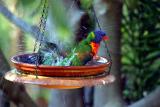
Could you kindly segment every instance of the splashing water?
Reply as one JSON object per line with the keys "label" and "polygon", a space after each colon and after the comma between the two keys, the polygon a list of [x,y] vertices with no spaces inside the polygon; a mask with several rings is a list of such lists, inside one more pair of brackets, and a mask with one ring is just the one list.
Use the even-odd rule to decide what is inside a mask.
{"label": "splashing water", "polygon": [[60,66],[62,61],[65,59],[61,56],[62,57],[58,57],[57,56],[56,61],[55,63],[52,63],[52,66],[56,65],[54,66]]}
{"label": "splashing water", "polygon": [[76,52],[75,54],[75,48],[74,48],[71,53],[72,53],[72,56],[65,58],[61,56],[57,55],[58,54],[54,51],[53,50],[51,54],[51,52],[47,52],[43,53],[43,59],[42,64],[44,65],[59,66],[70,66],[72,61],[75,57],[77,54]]}
{"label": "splashing water", "polygon": [[75,47],[72,51],[72,56],[65,58],[64,59],[59,61],[57,64],[59,66],[70,66],[72,61],[75,57],[77,54],[76,52],[75,54]]}

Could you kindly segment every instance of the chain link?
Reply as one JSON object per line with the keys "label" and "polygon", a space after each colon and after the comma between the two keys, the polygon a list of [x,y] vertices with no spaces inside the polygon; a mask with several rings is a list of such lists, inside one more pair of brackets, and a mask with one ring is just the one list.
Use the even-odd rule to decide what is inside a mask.
{"label": "chain link", "polygon": [[[37,32],[37,38],[36,38],[33,52],[36,53],[35,56],[36,54],[36,61],[35,62],[36,66],[35,70],[36,78],[38,78],[37,74],[38,70],[37,70],[39,65],[40,55],[39,51],[40,53],[39,49],[41,48],[42,43],[44,39],[44,36],[46,25],[48,14],[48,0],[45,0],[44,3],[43,9],[41,15],[42,13],[41,19],[40,17],[39,30]],[[39,46],[37,54],[36,51],[36,50],[38,46],[38,40],[39,42]]]}
{"label": "chain link", "polygon": [[38,46],[38,40],[39,42],[39,49],[41,45],[44,38],[45,28],[46,28],[46,24],[48,13],[48,0],[45,0],[44,3],[43,9],[41,13],[41,16],[39,24],[39,29],[37,31],[37,38],[36,38],[33,52],[35,53]]}

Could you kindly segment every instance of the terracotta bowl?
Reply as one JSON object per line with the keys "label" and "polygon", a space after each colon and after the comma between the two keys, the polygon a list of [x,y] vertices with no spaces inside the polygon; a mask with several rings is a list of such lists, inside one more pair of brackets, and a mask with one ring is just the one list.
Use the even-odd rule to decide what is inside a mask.
{"label": "terracotta bowl", "polygon": [[[85,76],[91,76],[99,74],[106,72],[108,71],[106,71],[110,64],[111,63],[107,61],[107,58],[105,63],[93,63],[92,65],[78,66],[55,66],[39,65],[37,68],[34,62],[33,63],[29,63],[25,60],[27,59],[29,60],[30,58],[35,56],[35,53],[30,53],[32,54],[25,54],[17,55],[12,57],[11,60],[14,64],[14,65],[19,72],[27,74],[31,74],[43,76],[47,76],[56,77],[54,76],[62,77]],[[106,59],[101,57],[97,62],[101,62],[101,58],[104,60],[104,59]]]}

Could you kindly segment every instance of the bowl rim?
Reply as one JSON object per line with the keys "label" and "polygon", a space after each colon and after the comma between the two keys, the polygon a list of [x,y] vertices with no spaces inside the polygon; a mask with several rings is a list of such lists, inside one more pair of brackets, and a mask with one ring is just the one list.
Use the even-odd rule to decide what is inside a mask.
{"label": "bowl rim", "polygon": [[[82,69],[91,68],[91,69],[96,68],[102,66],[102,67],[105,66],[109,66],[110,65],[110,61],[108,60],[106,59],[108,58],[103,57],[101,58],[105,58],[107,61],[108,62],[96,65],[92,65],[78,66],[55,66],[43,65],[39,65],[36,67],[40,68],[50,68],[65,69],[80,69],[78,68]],[[24,53],[22,54],[15,55],[11,57],[11,62],[17,65],[26,66],[31,67],[35,67],[37,66],[35,64],[31,64],[17,61],[15,58],[21,56],[23,56],[35,54],[37,53]]]}

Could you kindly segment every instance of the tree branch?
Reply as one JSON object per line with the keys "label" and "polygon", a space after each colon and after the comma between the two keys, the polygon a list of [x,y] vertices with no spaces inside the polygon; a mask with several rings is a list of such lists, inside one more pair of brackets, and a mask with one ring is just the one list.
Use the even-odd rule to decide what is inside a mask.
{"label": "tree branch", "polygon": [[133,104],[127,107],[160,107],[160,100],[159,102],[160,96],[160,85],[157,89],[147,96]]}
{"label": "tree branch", "polygon": [[12,101],[19,107],[19,106],[24,107],[37,107],[37,106],[30,97],[27,93],[23,84],[14,83],[6,80],[5,79],[1,77],[0,89],[4,90],[3,91],[10,100]]}
{"label": "tree branch", "polygon": [[0,89],[3,90],[9,99],[14,102],[17,106],[22,105],[22,107],[37,107],[37,105],[35,104],[27,93],[25,89],[24,85],[20,84],[16,84],[12,82],[8,81],[3,78],[3,76],[5,73],[6,72],[10,70],[10,67],[1,50],[0,48],[0,66],[1,64],[0,71],[0,75],[1,73],[0,80]]}
{"label": "tree branch", "polygon": [[39,36],[37,35],[37,31],[39,31],[39,28],[37,26],[33,26],[32,24],[32,26],[27,23],[18,17],[16,16],[11,12],[2,4],[0,2],[0,13],[3,15],[10,21],[18,27],[23,31],[31,34],[35,37]]}

